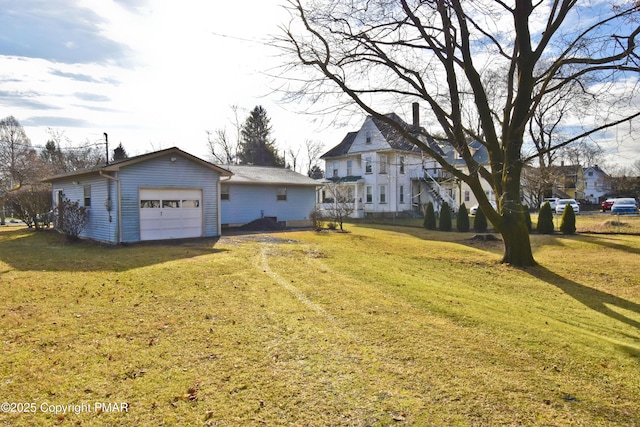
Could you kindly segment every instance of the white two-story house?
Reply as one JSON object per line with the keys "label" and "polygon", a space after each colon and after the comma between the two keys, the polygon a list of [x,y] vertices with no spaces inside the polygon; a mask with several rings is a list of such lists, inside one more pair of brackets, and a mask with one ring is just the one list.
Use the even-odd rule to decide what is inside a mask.
{"label": "white two-story house", "polygon": [[[445,199],[455,210],[457,206],[455,199],[451,197],[452,189],[447,181],[451,182],[438,164],[405,138],[398,130],[381,120],[368,116],[358,131],[348,133],[340,143],[320,157],[325,163],[325,184],[319,194],[318,202],[320,209],[329,212],[341,208],[344,214],[353,218],[362,218],[373,215],[392,216],[405,212],[421,212],[428,201],[433,201],[437,209]],[[412,125],[408,124],[393,112],[387,116],[437,151],[444,154],[440,148],[419,124],[418,105],[414,104]]]}

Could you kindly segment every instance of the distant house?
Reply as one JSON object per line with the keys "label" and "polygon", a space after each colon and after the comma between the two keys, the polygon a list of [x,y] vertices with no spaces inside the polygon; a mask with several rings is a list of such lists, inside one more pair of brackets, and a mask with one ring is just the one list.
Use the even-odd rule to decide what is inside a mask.
{"label": "distant house", "polygon": [[584,186],[584,199],[590,203],[599,204],[608,196],[611,195],[612,187],[612,178],[597,165],[583,168]]}
{"label": "distant house", "polygon": [[220,179],[233,175],[229,171],[176,148],[171,148],[79,171],[51,177],[44,181],[52,184],[54,208],[64,199],[78,201],[89,210],[89,222],[82,231],[80,237],[111,243],[121,243],[170,239],[219,236],[221,228],[221,215],[219,207]]}
{"label": "distant house", "polygon": [[[318,206],[329,214],[340,204],[345,206],[351,217],[358,218],[369,216],[393,216],[407,212],[422,213],[426,204],[431,201],[438,210],[445,200],[454,211],[464,202],[468,206],[477,202],[469,187],[457,180],[433,159],[408,140],[395,128],[384,121],[368,116],[358,131],[348,133],[340,143],[320,157],[325,163],[325,184],[319,195]],[[450,145],[445,143],[438,144],[420,125],[418,104],[413,104],[413,124],[409,125],[393,112],[386,116],[446,158],[449,163],[462,171],[467,167]],[[486,165],[488,161],[486,149],[479,143],[471,143],[470,148],[479,163]],[[484,183],[489,197],[494,195],[488,183]]]}
{"label": "distant house", "polygon": [[583,169],[580,165],[565,165],[563,161],[560,166],[552,166],[548,167],[548,185],[551,186],[550,192],[547,188],[548,197],[571,198],[578,200],[585,200],[585,185]]}
{"label": "distant house", "polygon": [[244,165],[223,166],[234,174],[230,177],[222,180],[220,197],[222,217],[221,222],[223,227],[241,226],[257,219],[270,217],[283,224],[292,227],[310,225],[309,213],[314,209],[317,181],[289,169],[282,168]]}

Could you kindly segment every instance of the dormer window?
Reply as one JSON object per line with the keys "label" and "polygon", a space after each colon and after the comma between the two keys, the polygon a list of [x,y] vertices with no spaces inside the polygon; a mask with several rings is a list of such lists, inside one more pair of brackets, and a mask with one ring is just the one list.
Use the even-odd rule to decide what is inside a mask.
{"label": "dormer window", "polygon": [[372,139],[371,137],[371,133],[372,132],[368,131],[366,133],[366,144],[371,144]]}

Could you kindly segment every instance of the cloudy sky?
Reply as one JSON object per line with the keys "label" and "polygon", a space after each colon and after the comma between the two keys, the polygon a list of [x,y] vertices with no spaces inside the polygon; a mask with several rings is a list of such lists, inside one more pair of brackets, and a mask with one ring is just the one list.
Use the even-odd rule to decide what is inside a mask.
{"label": "cloudy sky", "polygon": [[23,126],[34,145],[42,147],[49,137],[48,130],[63,131],[73,145],[104,140],[103,133],[108,132],[110,149],[121,142],[130,155],[176,146],[196,155],[206,157],[206,131],[227,127],[231,132],[233,115],[230,107],[237,104],[241,122],[256,105],[264,106],[270,118],[276,143],[281,150],[298,147],[308,139],[324,142],[327,147],[337,144],[348,130],[318,122],[320,118],[302,114],[299,106],[281,102],[282,95],[272,92],[279,85],[270,75],[278,65],[278,53],[269,43],[271,36],[279,33],[278,26],[288,21],[288,15],[278,0],[217,1],[183,0],[0,0],[0,117],[15,116]]}
{"label": "cloudy sky", "polygon": [[[265,107],[270,117],[275,139],[280,150],[301,147],[305,140],[321,141],[327,149],[338,143],[347,132],[358,128],[364,116],[348,116],[346,128],[303,113],[304,106],[281,102],[282,95],[272,91],[281,84],[272,77],[280,63],[279,53],[269,41],[280,32],[278,26],[288,21],[288,14],[282,7],[284,0],[207,1],[198,0],[0,0],[0,117],[15,116],[23,126],[34,145],[42,147],[49,137],[48,130],[63,132],[72,145],[104,141],[103,133],[108,132],[111,149],[121,142],[131,156],[174,146],[199,156],[207,157],[206,132],[226,127],[232,132],[232,105],[238,106],[240,121],[244,120],[256,104]],[[608,132],[603,142],[611,153],[607,160],[612,164],[629,164],[640,157],[639,137],[630,138],[628,124],[626,129]]]}

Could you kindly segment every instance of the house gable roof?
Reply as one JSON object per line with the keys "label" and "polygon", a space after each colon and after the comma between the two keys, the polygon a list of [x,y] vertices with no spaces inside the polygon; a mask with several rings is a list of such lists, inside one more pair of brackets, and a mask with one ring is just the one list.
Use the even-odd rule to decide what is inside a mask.
{"label": "house gable roof", "polygon": [[99,165],[88,168],[53,176],[42,180],[44,182],[52,182],[60,179],[77,176],[95,173],[102,171],[118,171],[122,168],[163,156],[172,155],[180,156],[208,168],[213,170],[223,176],[229,176],[233,175],[230,171],[219,166],[201,159],[175,147],[162,150],[116,161],[105,165]]}
{"label": "house gable roof", "polygon": [[[388,149],[411,152],[418,154],[422,152],[422,150],[405,137],[401,131],[389,123],[379,118],[369,116],[366,120],[371,122],[379,131],[382,138],[388,145]],[[395,113],[390,113],[385,116],[400,125],[408,133],[421,140],[436,152],[443,154],[443,152],[424,128],[408,124]],[[325,159],[345,156],[350,153],[357,136],[367,124],[367,121],[358,132],[349,132],[340,143],[321,156],[320,159]]]}
{"label": "house gable roof", "polygon": [[304,175],[286,168],[260,166],[246,165],[230,165],[225,167],[233,174],[227,182],[231,184],[276,185],[309,186],[315,187],[319,185],[317,181]]}

